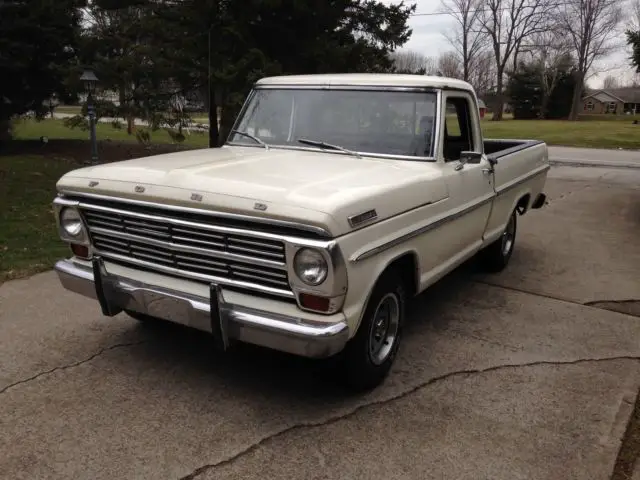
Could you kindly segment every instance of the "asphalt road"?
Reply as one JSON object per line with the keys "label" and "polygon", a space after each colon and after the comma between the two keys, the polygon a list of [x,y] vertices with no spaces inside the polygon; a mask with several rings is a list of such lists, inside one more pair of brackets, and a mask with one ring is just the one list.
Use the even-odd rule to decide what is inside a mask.
{"label": "asphalt road", "polygon": [[327,377],[327,371],[315,363],[249,347],[240,348],[225,357],[213,354],[204,335],[171,326],[142,327],[124,315],[109,319],[101,316],[96,303],[63,291],[52,272],[0,285],[0,479],[155,479],[304,479],[605,479],[609,478],[640,381],[640,169],[602,169],[557,166],[551,169],[547,189],[549,205],[520,219],[515,253],[507,270],[497,275],[479,275],[468,265],[441,281],[415,302],[405,341],[390,379],[376,391],[360,397],[346,396]]}
{"label": "asphalt road", "polygon": [[551,146],[549,147],[549,159],[552,164],[568,166],[591,166],[615,168],[640,168],[640,150],[613,150]]}

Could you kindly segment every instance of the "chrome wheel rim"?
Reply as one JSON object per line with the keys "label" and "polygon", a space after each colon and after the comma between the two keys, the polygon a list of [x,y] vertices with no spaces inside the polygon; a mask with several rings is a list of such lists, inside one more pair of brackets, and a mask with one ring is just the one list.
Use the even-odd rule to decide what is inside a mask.
{"label": "chrome wheel rim", "polygon": [[502,252],[504,257],[508,256],[512,248],[514,242],[515,234],[515,215],[512,215],[510,218],[502,237]]}
{"label": "chrome wheel rim", "polygon": [[392,293],[387,293],[380,301],[376,307],[370,329],[368,346],[370,359],[376,365],[382,364],[389,356],[396,341],[399,327],[400,308],[398,299],[396,295]]}

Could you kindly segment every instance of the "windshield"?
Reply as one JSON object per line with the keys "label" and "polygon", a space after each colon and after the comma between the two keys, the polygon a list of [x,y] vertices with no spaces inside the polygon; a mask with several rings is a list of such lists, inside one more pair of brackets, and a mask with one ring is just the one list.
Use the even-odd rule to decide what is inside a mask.
{"label": "windshield", "polygon": [[[420,157],[433,157],[433,147],[436,94],[431,92],[414,92],[357,90],[273,88],[254,90],[234,129],[255,137],[271,146],[283,146],[308,147],[309,143],[303,144],[299,139],[321,142],[357,152]],[[239,133],[232,133],[227,141],[234,144],[261,147],[255,140]]]}

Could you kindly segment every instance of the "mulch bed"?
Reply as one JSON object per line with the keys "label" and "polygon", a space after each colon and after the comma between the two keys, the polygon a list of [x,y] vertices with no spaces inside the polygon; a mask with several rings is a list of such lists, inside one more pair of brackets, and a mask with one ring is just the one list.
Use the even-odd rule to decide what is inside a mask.
{"label": "mulch bed", "polygon": [[[46,144],[36,140],[16,140],[8,142],[0,147],[0,156],[11,155],[44,155],[48,157],[68,159],[81,164],[90,158],[91,152],[89,140],[59,139],[51,139]],[[133,142],[102,141],[98,143],[98,155],[100,163],[106,163],[180,151],[188,150],[192,148],[181,145],[169,144],[161,144],[145,145]]]}

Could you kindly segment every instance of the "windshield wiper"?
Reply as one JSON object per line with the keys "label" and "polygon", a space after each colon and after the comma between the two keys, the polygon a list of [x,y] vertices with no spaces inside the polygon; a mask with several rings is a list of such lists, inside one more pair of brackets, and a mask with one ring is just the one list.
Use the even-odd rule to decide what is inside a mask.
{"label": "windshield wiper", "polygon": [[230,133],[239,135],[244,136],[253,140],[261,145],[265,147],[265,149],[269,149],[268,145],[263,141],[257,137],[246,132],[241,131],[237,130],[231,130]]}
{"label": "windshield wiper", "polygon": [[311,140],[303,138],[300,138],[296,140],[301,143],[322,148],[342,151],[351,155],[353,155],[359,158],[362,158],[361,155],[356,152],[337,145],[329,144],[322,141]]}

